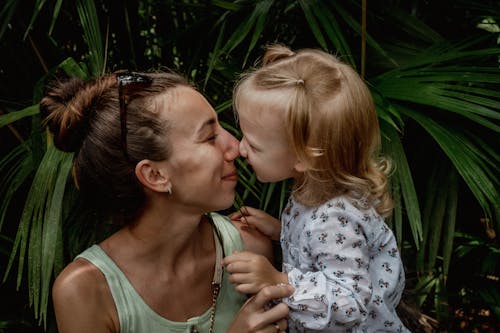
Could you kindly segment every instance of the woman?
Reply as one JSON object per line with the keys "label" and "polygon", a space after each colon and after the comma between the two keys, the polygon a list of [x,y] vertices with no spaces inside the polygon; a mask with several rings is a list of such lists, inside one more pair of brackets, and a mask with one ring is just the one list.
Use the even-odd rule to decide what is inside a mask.
{"label": "woman", "polygon": [[77,79],[55,84],[41,102],[41,109],[54,136],[54,144],[61,150],[75,152],[73,175],[83,198],[123,224],[122,228],[99,244],[87,249],[63,270],[54,283],[53,298],[59,333],[78,332],[276,332],[285,330],[288,308],[282,304],[268,309],[269,300],[289,296],[293,290],[288,286],[271,286],[247,301],[233,289],[222,267],[222,258],[236,250],[261,249],[264,254],[270,253],[270,244],[257,236],[236,228],[222,216],[210,212],[225,209],[232,205],[237,177],[234,161],[238,154],[238,141],[220,126],[215,111],[206,100],[181,77],[172,73],[121,73],[114,75],[107,75],[88,82]]}

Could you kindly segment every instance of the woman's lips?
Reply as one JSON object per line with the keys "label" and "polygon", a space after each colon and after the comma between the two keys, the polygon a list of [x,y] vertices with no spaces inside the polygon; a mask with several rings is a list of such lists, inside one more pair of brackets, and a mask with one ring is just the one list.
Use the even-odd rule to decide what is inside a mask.
{"label": "woman's lips", "polygon": [[222,177],[223,180],[228,181],[236,181],[238,180],[238,176],[236,171],[229,173]]}

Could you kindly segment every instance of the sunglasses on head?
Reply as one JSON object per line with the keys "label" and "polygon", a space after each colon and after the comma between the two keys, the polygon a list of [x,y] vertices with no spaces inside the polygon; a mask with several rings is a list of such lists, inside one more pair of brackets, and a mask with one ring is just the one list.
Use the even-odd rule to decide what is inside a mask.
{"label": "sunglasses on head", "polygon": [[151,78],[145,75],[139,73],[131,72],[127,72],[125,73],[117,74],[116,76],[118,84],[119,106],[120,117],[121,133],[121,139],[122,149],[127,159],[129,159],[127,148],[127,96],[135,92],[140,89],[150,86],[152,82]]}

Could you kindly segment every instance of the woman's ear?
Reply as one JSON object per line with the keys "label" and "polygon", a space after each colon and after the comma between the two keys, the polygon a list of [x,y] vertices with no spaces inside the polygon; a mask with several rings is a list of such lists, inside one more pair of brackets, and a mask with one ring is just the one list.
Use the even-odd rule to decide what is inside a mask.
{"label": "woman's ear", "polygon": [[299,160],[298,160],[294,166],[294,169],[296,172],[303,173],[306,171],[307,171],[307,169],[306,165]]}
{"label": "woman's ear", "polygon": [[141,183],[147,188],[153,191],[160,192],[166,192],[171,193],[171,184],[168,173],[165,168],[160,168],[157,162],[154,162],[150,160],[142,160],[135,166],[135,172],[136,176]]}

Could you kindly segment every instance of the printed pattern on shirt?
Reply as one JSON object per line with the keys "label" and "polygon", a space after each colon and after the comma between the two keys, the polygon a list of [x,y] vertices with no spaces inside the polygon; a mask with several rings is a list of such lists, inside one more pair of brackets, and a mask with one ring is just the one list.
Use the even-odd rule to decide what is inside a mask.
{"label": "printed pattern on shirt", "polygon": [[281,217],[282,223],[281,242],[283,253],[283,272],[287,274],[290,281],[296,292],[285,301],[291,309],[289,324],[290,332],[373,332],[377,331],[408,332],[395,313],[395,309],[400,299],[404,286],[404,273],[395,238],[392,232],[373,208],[367,207],[366,202],[358,201],[343,196],[332,199],[319,207],[305,207],[291,197]]}

